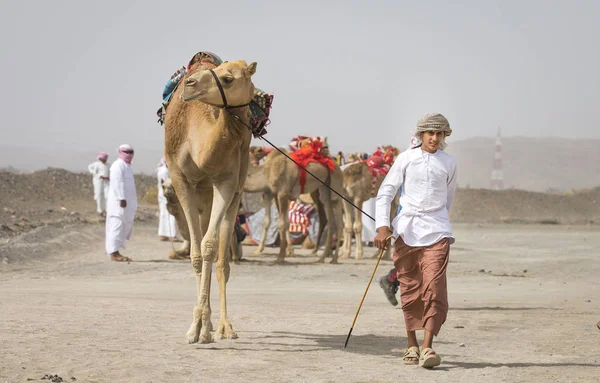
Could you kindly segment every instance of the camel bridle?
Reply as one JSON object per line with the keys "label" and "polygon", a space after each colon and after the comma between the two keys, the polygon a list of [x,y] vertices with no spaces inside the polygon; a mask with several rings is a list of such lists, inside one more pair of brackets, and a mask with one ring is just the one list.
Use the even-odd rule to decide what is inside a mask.
{"label": "camel bridle", "polygon": [[223,104],[222,106],[218,105],[213,105],[215,106],[224,109],[229,109],[240,108],[245,107],[250,105],[250,103],[248,103],[240,105],[232,106],[228,105],[227,99],[224,90],[222,83],[213,69],[209,70],[213,77],[220,92],[222,98]]}

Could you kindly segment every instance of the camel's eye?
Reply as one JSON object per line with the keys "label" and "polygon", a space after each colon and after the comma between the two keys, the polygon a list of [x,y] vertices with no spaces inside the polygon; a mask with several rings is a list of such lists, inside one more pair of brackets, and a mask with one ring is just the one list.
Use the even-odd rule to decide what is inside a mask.
{"label": "camel's eye", "polygon": [[234,81],[234,77],[230,75],[229,75],[222,77],[222,81],[226,84],[230,84]]}

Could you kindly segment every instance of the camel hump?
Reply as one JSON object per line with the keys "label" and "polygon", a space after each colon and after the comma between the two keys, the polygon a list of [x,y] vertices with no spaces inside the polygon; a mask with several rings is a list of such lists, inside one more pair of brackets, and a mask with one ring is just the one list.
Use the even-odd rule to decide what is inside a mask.
{"label": "camel hump", "polygon": [[211,52],[206,51],[202,52],[197,52],[191,59],[188,64],[187,68],[188,72],[192,66],[196,64],[207,64],[212,65],[216,67],[220,65],[224,62],[219,56]]}
{"label": "camel hump", "polygon": [[365,162],[361,161],[362,162],[357,162],[349,165],[343,169],[343,174],[347,177],[354,177],[358,176],[363,175],[366,173],[364,172],[369,172],[369,168]]}

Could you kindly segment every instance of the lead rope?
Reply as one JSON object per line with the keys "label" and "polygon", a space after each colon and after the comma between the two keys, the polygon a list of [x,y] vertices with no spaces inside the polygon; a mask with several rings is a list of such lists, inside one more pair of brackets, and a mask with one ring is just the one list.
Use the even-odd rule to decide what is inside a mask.
{"label": "lead rope", "polygon": [[[275,149],[297,165],[300,168],[304,170],[314,178],[329,189],[351,205],[359,211],[364,215],[374,221],[376,220],[371,216],[355,205],[349,200],[315,175],[308,170],[308,169],[297,162],[286,153],[280,149],[272,143],[267,139],[262,136],[258,137],[258,138],[265,141]],[[240,119],[240,117],[231,112],[228,108],[222,108],[226,111],[234,118],[245,126],[252,132],[252,127],[250,126]]]}

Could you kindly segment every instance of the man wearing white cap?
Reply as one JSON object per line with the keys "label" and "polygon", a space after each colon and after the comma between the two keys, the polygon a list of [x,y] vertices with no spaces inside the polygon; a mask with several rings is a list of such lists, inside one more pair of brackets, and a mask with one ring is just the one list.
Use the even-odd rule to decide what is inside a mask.
{"label": "man wearing white cap", "polygon": [[138,204],[133,170],[131,164],[134,153],[134,149],[130,145],[124,144],[118,148],[119,158],[114,162],[110,168],[110,183],[107,204],[106,235],[106,251],[110,256],[112,261],[124,262],[132,260],[120,254],[119,249],[125,248],[125,241],[130,239],[132,231],[134,219]]}
{"label": "man wearing white cap", "polygon": [[106,209],[106,199],[108,194],[109,180],[109,169],[107,164],[108,154],[104,152],[100,152],[97,157],[97,160],[88,166],[88,170],[93,176],[94,198],[97,204],[97,210],[98,214],[103,215]]}

